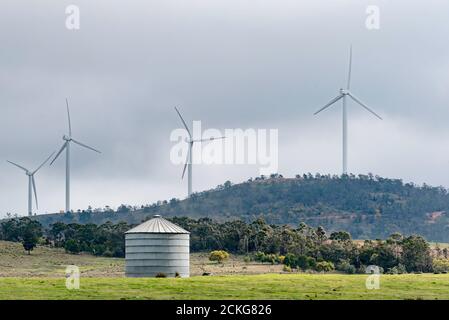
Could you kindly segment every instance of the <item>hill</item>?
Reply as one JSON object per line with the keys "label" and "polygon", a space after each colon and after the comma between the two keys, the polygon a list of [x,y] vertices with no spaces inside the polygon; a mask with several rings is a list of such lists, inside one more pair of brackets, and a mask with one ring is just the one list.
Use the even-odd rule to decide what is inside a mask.
{"label": "hill", "polygon": [[264,218],[269,224],[289,224],[297,226],[301,221],[311,226],[321,226],[330,231],[344,230],[350,232],[354,238],[363,239],[385,238],[396,231],[405,234],[420,234],[430,241],[449,242],[449,193],[444,187],[419,186],[396,179],[390,179],[369,175],[347,175],[343,176],[315,175],[309,174],[292,178],[284,178],[279,175],[274,175],[270,178],[259,178],[235,185],[228,182],[214,189],[195,194],[189,199],[182,200],[174,199],[143,207],[137,211],[123,205],[116,213],[111,211],[99,213],[84,211],[76,213],[42,215],[35,218],[45,225],[57,222],[98,223],[124,221],[128,223],[138,223],[155,214],[160,214],[165,217],[184,216],[193,218],[208,217],[219,221],[237,219],[252,221],[257,218]]}

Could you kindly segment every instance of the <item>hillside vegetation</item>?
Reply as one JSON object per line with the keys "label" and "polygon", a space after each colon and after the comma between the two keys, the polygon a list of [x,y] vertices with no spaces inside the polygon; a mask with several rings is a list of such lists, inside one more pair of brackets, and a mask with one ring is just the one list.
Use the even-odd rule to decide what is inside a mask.
{"label": "hillside vegetation", "polygon": [[144,206],[136,210],[127,206],[121,206],[118,211],[96,212],[89,210],[73,213],[45,215],[36,217],[44,226],[56,222],[73,223],[99,223],[124,221],[131,224],[139,223],[157,213],[165,217],[184,216],[192,218],[208,217],[218,221],[240,219],[249,222],[261,217],[269,224],[289,224],[297,227],[301,221],[313,227],[321,226],[330,231],[346,230],[356,239],[368,239],[385,238],[396,231],[405,234],[420,234],[430,241],[449,242],[449,193],[444,187],[418,186],[395,179],[388,179],[370,175],[349,175],[341,176],[317,175],[313,176],[309,174],[288,179],[278,175],[267,178],[258,178],[239,184],[226,183],[214,189],[195,194],[189,199],[182,200],[174,199]]}

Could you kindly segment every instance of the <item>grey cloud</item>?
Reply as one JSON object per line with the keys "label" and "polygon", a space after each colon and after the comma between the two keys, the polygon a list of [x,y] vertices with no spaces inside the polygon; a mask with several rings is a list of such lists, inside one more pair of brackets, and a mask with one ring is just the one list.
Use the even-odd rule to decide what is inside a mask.
{"label": "grey cloud", "polygon": [[[185,196],[186,182],[180,182],[181,168],[169,162],[170,131],[181,126],[172,107],[179,106],[188,120],[203,120],[203,128],[278,128],[280,133],[280,172],[289,175],[306,171],[340,172],[340,106],[314,118],[312,113],[336,94],[339,87],[345,84],[349,43],[354,45],[353,90],[386,119],[382,125],[354,105],[350,105],[350,169],[359,172],[371,171],[387,175],[399,174],[409,180],[449,186],[449,179],[441,174],[449,156],[443,146],[449,115],[449,45],[448,2],[435,0],[425,2],[395,1],[274,1],[225,0],[153,1],[55,1],[7,0],[0,3],[0,42],[2,46],[0,53],[0,159],[15,160],[32,166],[60,146],[62,136],[67,129],[64,101],[66,96],[70,98],[74,134],[78,139],[102,150],[101,156],[76,148],[73,153],[73,207],[147,203],[160,199]],[[0,166],[0,213],[11,211],[24,214],[26,206],[26,180],[4,161]],[[258,174],[258,168],[253,166],[194,166],[194,189],[200,190],[212,187],[228,179],[237,182]],[[62,159],[53,167],[44,169],[37,178],[42,212],[59,210],[63,204],[64,168]],[[81,13],[81,29],[77,32],[65,30],[65,7],[70,4],[80,5]],[[379,5],[381,12],[381,30],[369,32],[364,26],[366,5]],[[439,160],[423,155],[417,144],[399,144],[393,136],[424,143],[425,139],[433,140]],[[404,153],[410,157],[406,166],[397,166]],[[374,151],[369,141],[377,144]],[[426,146],[427,154],[433,150]]]}

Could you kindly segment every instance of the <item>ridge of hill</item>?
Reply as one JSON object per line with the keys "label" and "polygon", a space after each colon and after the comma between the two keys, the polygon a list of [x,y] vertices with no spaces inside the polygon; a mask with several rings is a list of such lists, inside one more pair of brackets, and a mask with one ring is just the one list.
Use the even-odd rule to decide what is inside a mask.
{"label": "ridge of hill", "polygon": [[139,223],[158,213],[165,217],[184,216],[195,218],[205,217],[220,221],[238,219],[246,221],[262,218],[271,224],[287,224],[298,225],[301,221],[312,226],[321,226],[330,231],[344,230],[350,232],[355,239],[368,239],[385,238],[396,231],[405,234],[420,234],[430,241],[449,242],[449,191],[443,187],[419,186],[412,183],[404,183],[399,179],[391,179],[370,175],[348,175],[338,176],[305,174],[294,178],[284,178],[280,175],[273,175],[269,178],[262,178],[251,179],[244,183],[234,184],[228,181],[214,189],[193,194],[191,198],[183,200],[173,199],[136,210],[123,206],[117,211],[96,213],[89,210],[75,213],[38,215],[35,218],[45,225],[57,222],[72,223],[91,223],[100,224],[108,221],[115,222]]}

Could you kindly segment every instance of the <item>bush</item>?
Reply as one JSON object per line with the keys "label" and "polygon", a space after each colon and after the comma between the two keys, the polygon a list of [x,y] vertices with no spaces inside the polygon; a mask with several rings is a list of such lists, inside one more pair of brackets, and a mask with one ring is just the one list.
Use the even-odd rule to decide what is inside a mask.
{"label": "bush", "polygon": [[398,272],[398,274],[406,274],[407,272],[407,271],[404,265],[402,264],[398,264],[397,268]]}
{"label": "bush", "polygon": [[396,265],[395,267],[389,268],[386,273],[386,274],[390,274],[393,275],[398,274],[398,271]]}
{"label": "bush", "polygon": [[435,273],[445,273],[449,272],[449,260],[447,259],[433,259],[433,269]]}
{"label": "bush", "polygon": [[394,266],[394,267],[388,269],[386,273],[389,274],[403,274],[407,273],[405,266],[401,264],[398,264],[398,266]]}
{"label": "bush", "polygon": [[260,252],[260,251],[256,253],[254,257],[255,261],[266,263],[277,264],[282,263],[285,261],[285,257],[283,256],[279,256],[275,254],[265,254],[264,252]]}
{"label": "bush", "polygon": [[77,241],[76,241],[72,239],[68,239],[64,244],[64,248],[66,251],[67,252],[72,254],[76,254],[80,252],[80,247]]}
{"label": "bush", "polygon": [[295,255],[288,253],[284,258],[284,263],[286,266],[293,267],[297,267],[297,261]]}
{"label": "bush", "polygon": [[326,261],[320,261],[322,262],[317,262],[316,265],[315,270],[321,272],[329,272],[335,270],[334,264],[332,262]]}
{"label": "bush", "polygon": [[292,272],[292,268],[290,266],[284,265],[283,270],[285,272]]}
{"label": "bush", "polygon": [[315,269],[316,265],[316,261],[313,257],[309,257],[304,255],[300,255],[296,256],[293,254],[288,253],[284,258],[282,262],[286,265],[292,268],[299,268],[305,271],[306,270],[311,269]]}
{"label": "bush", "polygon": [[336,270],[338,270],[344,272],[348,274],[355,274],[357,271],[356,267],[348,262],[347,260],[343,260],[337,265]]}
{"label": "bush", "polygon": [[366,266],[364,265],[360,265],[359,268],[357,268],[356,272],[359,274],[365,274],[366,272]]}
{"label": "bush", "polygon": [[160,273],[157,273],[155,277],[158,278],[165,278],[168,276],[164,273],[162,272],[158,272]]}
{"label": "bush", "polygon": [[223,250],[215,250],[210,253],[209,258],[210,261],[217,261],[217,263],[222,263],[229,258],[229,253]]}
{"label": "bush", "polygon": [[175,272],[175,278],[180,278],[181,277],[179,273],[180,272]]}

